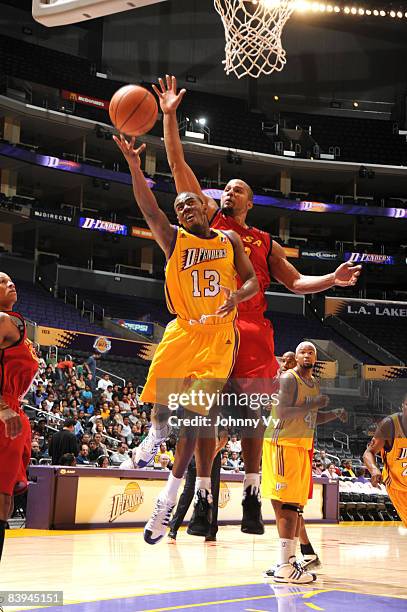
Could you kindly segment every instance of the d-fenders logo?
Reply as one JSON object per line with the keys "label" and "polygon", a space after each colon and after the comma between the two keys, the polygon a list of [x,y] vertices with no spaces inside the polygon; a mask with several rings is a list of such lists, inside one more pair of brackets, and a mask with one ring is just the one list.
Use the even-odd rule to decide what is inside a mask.
{"label": "d-fenders logo", "polygon": [[94,350],[95,348],[99,353],[104,354],[110,351],[111,349],[111,342],[107,337],[99,336],[95,341],[93,346]]}
{"label": "d-fenders logo", "polygon": [[128,512],[136,512],[142,504],[144,500],[143,492],[137,482],[129,482],[127,485],[123,493],[121,494],[114,495],[112,501],[112,507],[109,519],[109,522],[113,522],[120,516]]}
{"label": "d-fenders logo", "polygon": [[230,490],[226,482],[220,482],[219,498],[218,505],[219,508],[225,508],[229,502],[231,497]]}

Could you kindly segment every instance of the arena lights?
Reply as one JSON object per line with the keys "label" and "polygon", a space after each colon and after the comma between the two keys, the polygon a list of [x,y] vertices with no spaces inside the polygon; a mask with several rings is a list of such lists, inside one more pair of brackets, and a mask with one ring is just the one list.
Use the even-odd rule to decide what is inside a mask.
{"label": "arena lights", "polygon": [[[400,6],[398,10],[394,8],[383,8],[379,7],[371,8],[360,6],[356,3],[343,6],[328,2],[316,2],[312,0],[295,0],[295,11],[302,13],[319,13],[334,14],[342,13],[349,16],[360,16],[389,17],[393,19],[400,19],[407,18],[407,10],[402,11]],[[253,4],[257,4],[261,2],[270,7],[276,4],[276,0],[252,0]]]}

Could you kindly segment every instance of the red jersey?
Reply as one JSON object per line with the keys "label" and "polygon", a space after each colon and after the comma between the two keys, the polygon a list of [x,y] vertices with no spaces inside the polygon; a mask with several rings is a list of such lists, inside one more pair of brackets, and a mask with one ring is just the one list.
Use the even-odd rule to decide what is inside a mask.
{"label": "red jersey", "polygon": [[0,394],[12,410],[20,411],[20,399],[23,399],[30,387],[33,379],[38,369],[39,361],[31,341],[27,338],[25,321],[20,314],[12,312],[7,312],[20,332],[20,338],[15,344],[7,348],[0,349]]}
{"label": "red jersey", "polygon": [[[241,238],[247,255],[248,255],[253,266],[259,283],[259,292],[249,300],[238,304],[238,311],[239,315],[251,314],[256,313],[263,314],[267,308],[267,302],[264,294],[271,282],[268,260],[272,250],[272,237],[267,233],[257,228],[251,227],[245,228],[239,224],[231,217],[224,215],[219,208],[210,222],[211,227],[222,230],[234,230]],[[238,278],[238,289],[242,284],[240,278]]]}

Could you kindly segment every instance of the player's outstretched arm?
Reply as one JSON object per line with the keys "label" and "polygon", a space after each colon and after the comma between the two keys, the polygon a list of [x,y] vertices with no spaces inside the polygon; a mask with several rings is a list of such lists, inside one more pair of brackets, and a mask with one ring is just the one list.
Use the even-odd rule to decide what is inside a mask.
{"label": "player's outstretched arm", "polygon": [[217,310],[217,315],[226,316],[236,307],[238,303],[246,301],[256,295],[259,290],[258,280],[251,262],[244,250],[243,244],[237,233],[231,230],[225,231],[232,243],[234,251],[234,262],[236,270],[243,283],[241,287],[237,291],[233,292],[223,286],[226,297],[224,304]]}
{"label": "player's outstretched arm", "polygon": [[283,248],[277,242],[273,241],[272,252],[269,258],[269,263],[270,271],[273,277],[293,292],[299,294],[307,294],[321,292],[329,289],[335,286],[347,287],[348,286],[354,286],[357,282],[362,267],[359,265],[354,265],[349,261],[342,264],[331,274],[316,276],[302,275],[287,259]]}
{"label": "player's outstretched arm", "polygon": [[376,456],[384,447],[386,443],[391,443],[392,439],[391,427],[392,427],[391,421],[389,418],[385,418],[378,426],[372,439],[368,445],[363,455],[363,460],[366,467],[369,471],[371,475],[371,484],[376,487],[381,483],[382,479],[381,471],[377,465],[376,460]]}
{"label": "player's outstretched arm", "polygon": [[163,113],[164,135],[164,141],[169,165],[176,184],[177,193],[185,192],[193,192],[208,204],[207,215],[210,221],[218,208],[214,200],[204,195],[198,180],[195,174],[185,160],[182,144],[180,139],[176,112],[187,90],[182,89],[177,93],[177,82],[175,76],[166,75],[165,79],[159,78],[159,87],[152,85],[153,88],[158,97],[161,109]]}
{"label": "player's outstretched arm", "polygon": [[143,215],[153,234],[155,239],[164,252],[167,258],[170,256],[171,248],[176,231],[175,227],[170,224],[168,218],[158,205],[156,199],[148,185],[140,166],[140,154],[145,150],[145,143],[136,149],[134,136],[129,142],[121,134],[119,138],[113,135],[113,138],[128,163],[132,178],[133,190],[135,199]]}

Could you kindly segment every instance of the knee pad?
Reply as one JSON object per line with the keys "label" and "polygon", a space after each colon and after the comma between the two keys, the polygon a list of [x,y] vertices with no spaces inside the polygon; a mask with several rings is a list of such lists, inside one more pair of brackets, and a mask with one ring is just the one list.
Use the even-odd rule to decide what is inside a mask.
{"label": "knee pad", "polygon": [[300,516],[301,516],[303,512],[301,507],[295,504],[283,503],[281,507],[282,510],[289,510],[295,512]]}

